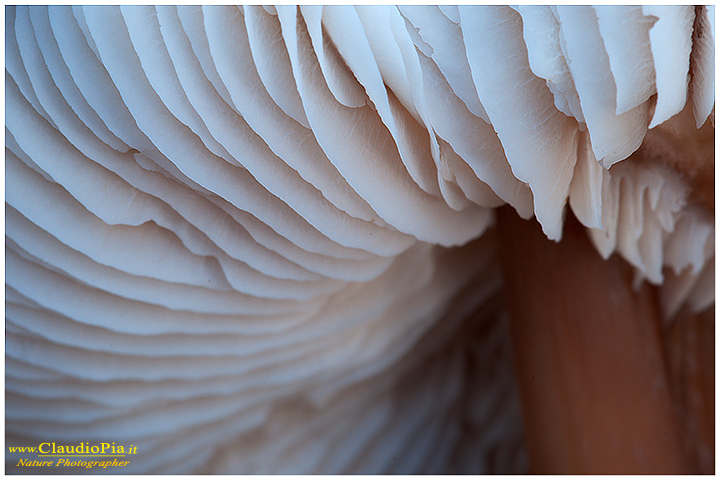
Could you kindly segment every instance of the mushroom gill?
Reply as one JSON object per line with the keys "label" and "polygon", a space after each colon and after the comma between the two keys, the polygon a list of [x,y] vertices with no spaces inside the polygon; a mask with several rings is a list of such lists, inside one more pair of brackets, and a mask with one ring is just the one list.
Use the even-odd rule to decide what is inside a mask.
{"label": "mushroom gill", "polygon": [[[130,444],[138,448],[125,467],[89,468],[81,463],[47,467],[24,466],[18,453],[5,453],[8,473],[486,473],[614,471],[670,473],[714,469],[714,457],[703,442],[707,413],[684,418],[676,399],[708,398],[672,376],[687,358],[708,360],[707,348],[689,351],[683,336],[714,303],[714,6],[168,6],[52,6],[6,6],[6,298],[6,442],[8,446]],[[611,465],[587,452],[600,436],[629,439],[627,462]],[[631,423],[636,437],[611,429]],[[556,390],[539,385],[536,371]],[[632,422],[642,412],[648,427]],[[714,331],[714,317],[700,331]]]}

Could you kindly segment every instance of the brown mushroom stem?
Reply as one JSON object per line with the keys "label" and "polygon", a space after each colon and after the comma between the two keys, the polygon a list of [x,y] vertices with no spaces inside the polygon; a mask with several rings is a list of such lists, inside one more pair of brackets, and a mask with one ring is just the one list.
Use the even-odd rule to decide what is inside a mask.
{"label": "brown mushroom stem", "polygon": [[632,268],[616,256],[604,261],[589,242],[583,227],[569,214],[562,241],[557,244],[546,239],[536,222],[519,219],[514,211],[505,207],[498,210],[498,225],[508,307],[510,312],[517,374],[526,429],[526,440],[532,473],[549,474],[682,474],[691,470],[684,459],[680,428],[669,384],[668,366],[663,353],[662,326],[654,290],[646,284],[636,291],[632,286]]}
{"label": "brown mushroom stem", "polygon": [[679,417],[683,419],[682,430],[684,441],[684,454],[690,462],[693,473],[708,474],[715,474],[715,323],[714,308],[710,308],[699,314],[694,314],[689,307],[685,306],[667,329],[665,338],[667,357],[669,361],[671,384]]}

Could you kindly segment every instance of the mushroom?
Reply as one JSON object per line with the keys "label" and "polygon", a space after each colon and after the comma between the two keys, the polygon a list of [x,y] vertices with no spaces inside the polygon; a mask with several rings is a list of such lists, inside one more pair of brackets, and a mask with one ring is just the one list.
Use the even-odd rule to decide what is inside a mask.
{"label": "mushroom", "polygon": [[[573,373],[551,365],[547,351],[574,362],[586,353],[590,367],[604,364],[603,354],[630,345],[651,353],[616,357],[629,379],[651,380],[651,391],[609,391],[640,400],[607,422],[617,427],[654,397],[648,428],[632,439],[658,440],[628,453],[627,469],[650,467],[674,472],[707,466],[685,464],[658,332],[714,305],[714,222],[708,207],[714,143],[714,6],[623,6],[171,6],[6,6],[6,443],[10,446],[101,444],[135,445],[129,464],[102,473],[509,473],[535,470],[612,471],[569,440],[583,434],[594,447],[596,423],[562,413],[584,405],[562,403],[538,390],[534,370],[554,379]],[[565,304],[564,292],[615,294],[606,316],[632,312],[615,330],[599,332],[581,353],[571,343],[574,331],[591,332],[588,305],[576,305],[568,318],[538,311],[538,304]],[[27,467],[11,452],[5,460],[8,473],[49,473],[48,467]],[[89,472],[83,464],[49,467],[55,473]],[[574,390],[563,398],[593,402],[587,391]],[[548,438],[571,452],[558,460]],[[519,396],[511,362],[513,341],[520,384]],[[652,433],[665,427],[671,438],[659,440]],[[548,275],[554,260],[568,268]],[[647,460],[670,451],[662,465]],[[564,282],[578,290],[551,290]],[[524,448],[521,398],[528,443]]]}

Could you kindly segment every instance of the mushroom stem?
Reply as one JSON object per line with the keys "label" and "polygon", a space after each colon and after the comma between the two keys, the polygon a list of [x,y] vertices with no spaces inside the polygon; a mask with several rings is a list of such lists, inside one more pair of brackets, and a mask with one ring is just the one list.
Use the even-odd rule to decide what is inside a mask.
{"label": "mushroom stem", "polygon": [[507,301],[511,319],[516,371],[523,408],[530,468],[534,473],[593,474],[687,474],[688,466],[683,457],[681,434],[669,383],[668,367],[663,354],[662,327],[654,289],[645,283],[638,291],[632,288],[632,268],[615,255],[605,262],[593,248],[582,226],[569,214],[562,242],[556,244],[546,239],[536,222],[520,220],[509,208],[498,210],[498,223]]}
{"label": "mushroom stem", "polygon": [[689,459],[694,473],[715,474],[715,323],[714,308],[709,308],[703,312],[695,315],[686,304],[666,330],[665,340],[672,388],[678,412],[683,421],[684,448],[685,457]]}

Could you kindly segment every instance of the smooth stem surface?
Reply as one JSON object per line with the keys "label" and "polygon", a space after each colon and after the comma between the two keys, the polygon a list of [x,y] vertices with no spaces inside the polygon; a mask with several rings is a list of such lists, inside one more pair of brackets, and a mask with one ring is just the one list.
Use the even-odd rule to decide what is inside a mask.
{"label": "smooth stem surface", "polygon": [[509,208],[498,209],[498,224],[508,306],[511,316],[516,368],[522,402],[531,472],[547,474],[682,474],[690,470],[683,458],[680,428],[669,385],[668,367],[664,359],[660,315],[653,289],[646,285],[637,291],[632,289],[632,269],[615,255],[605,262],[591,245],[583,228],[573,217],[567,220],[562,243],[547,241],[536,221],[523,221]]}

